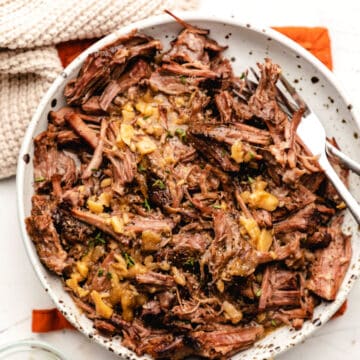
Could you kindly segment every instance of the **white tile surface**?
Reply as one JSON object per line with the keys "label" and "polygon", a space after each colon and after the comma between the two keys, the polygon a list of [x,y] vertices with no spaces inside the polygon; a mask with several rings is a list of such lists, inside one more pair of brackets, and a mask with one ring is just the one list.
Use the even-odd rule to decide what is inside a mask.
{"label": "white tile surface", "polygon": [[[14,340],[28,338],[39,338],[59,348],[71,359],[100,359],[104,360],[119,359],[75,331],[63,331],[39,335],[31,334],[31,310],[35,308],[48,308],[53,306],[51,301],[35,276],[24,249],[17,224],[15,178],[0,181],[0,328],[0,344]],[[261,23],[265,25],[294,25],[325,26],[330,29],[333,48],[334,72],[341,79],[355,106],[355,111],[360,104],[360,3],[355,0],[341,1],[326,1],[305,0],[298,2],[279,0],[252,0],[247,2],[232,0],[202,0],[200,9],[225,14],[237,13],[246,22]],[[303,344],[279,357],[280,360],[324,359],[329,360],[347,359],[348,360],[360,360],[360,304],[360,283],[358,282],[349,296],[348,309],[345,315],[325,325]]]}

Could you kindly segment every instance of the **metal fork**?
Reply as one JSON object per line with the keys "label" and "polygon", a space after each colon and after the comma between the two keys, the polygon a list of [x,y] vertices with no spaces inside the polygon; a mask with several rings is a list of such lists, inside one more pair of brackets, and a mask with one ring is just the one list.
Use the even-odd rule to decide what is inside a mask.
{"label": "metal fork", "polygon": [[[290,96],[290,98],[277,87],[278,93],[277,100],[282,109],[291,117],[294,112],[301,108],[305,110],[301,121],[297,129],[297,134],[312,154],[318,156],[318,162],[324,172],[346,204],[349,210],[360,226],[360,206],[336,173],[329,161],[326,154],[327,152],[339,157],[350,169],[359,174],[360,174],[360,165],[338,150],[327,141],[325,130],[316,114],[312,110],[309,105],[305,102],[285,77],[281,74],[279,79]],[[247,79],[247,85],[251,93],[257,83]],[[250,68],[257,81],[259,81],[259,76],[253,68]]]}
{"label": "metal fork", "polygon": [[[292,86],[282,73],[280,76],[280,80],[283,85],[292,98],[296,103],[299,108],[301,107],[305,109],[304,117],[317,118],[313,121],[320,121],[315,114],[306,103],[299,94],[293,86]],[[333,145],[326,139],[326,143],[325,144],[326,148],[326,152],[331,155],[335,156],[348,168],[359,175],[360,175],[360,164],[355,161],[342,152]],[[284,100],[286,98],[283,92],[277,87],[278,92],[280,97]],[[290,109],[290,104],[282,104],[288,107],[288,111],[292,113],[298,109],[294,108]]]}

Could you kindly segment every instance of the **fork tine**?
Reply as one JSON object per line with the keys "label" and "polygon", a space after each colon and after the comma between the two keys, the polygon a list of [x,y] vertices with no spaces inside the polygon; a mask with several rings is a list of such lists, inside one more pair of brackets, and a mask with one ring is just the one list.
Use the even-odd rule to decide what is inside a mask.
{"label": "fork tine", "polygon": [[295,89],[285,77],[283,74],[282,75],[281,73],[279,78],[281,82],[285,88],[297,104],[299,107],[304,108],[306,113],[307,113],[310,111],[308,107],[305,102]]}
{"label": "fork tine", "polygon": [[252,67],[250,67],[250,69],[252,73],[258,82],[260,80],[260,76],[257,74],[256,70]]}
{"label": "fork tine", "polygon": [[287,109],[288,115],[290,116],[297,111],[297,109],[293,103],[292,104],[283,92],[282,92],[278,86],[276,86],[277,93],[278,95],[277,99],[279,103],[283,105],[283,107]]}

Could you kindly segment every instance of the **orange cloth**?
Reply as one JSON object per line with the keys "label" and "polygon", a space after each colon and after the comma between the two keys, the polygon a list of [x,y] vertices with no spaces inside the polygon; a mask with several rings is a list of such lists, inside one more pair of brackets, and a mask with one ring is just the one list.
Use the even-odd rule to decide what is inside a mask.
{"label": "orange cloth", "polygon": [[43,333],[56,330],[66,329],[75,329],[57,309],[45,309],[43,310],[32,310],[32,332],[39,333]]}
{"label": "orange cloth", "polygon": [[331,48],[331,44],[328,29],[321,27],[274,27],[272,28],[293,40],[301,45],[310,52],[321,61],[331,70],[333,65],[332,62]]}
{"label": "orange cloth", "polygon": [[[327,28],[317,27],[310,28],[308,27],[274,27],[274,29],[287,36],[301,45],[320,60],[330,69],[332,69],[332,64],[331,47],[329,34]],[[61,313],[56,309],[50,309],[48,310],[33,310],[32,327],[32,332],[44,332],[68,328],[73,329],[72,325],[68,323]],[[64,68],[77,56],[88,47],[94,43],[96,39],[71,41],[57,45],[58,53]],[[334,316],[335,317],[342,315],[346,309],[347,305],[346,301]]]}

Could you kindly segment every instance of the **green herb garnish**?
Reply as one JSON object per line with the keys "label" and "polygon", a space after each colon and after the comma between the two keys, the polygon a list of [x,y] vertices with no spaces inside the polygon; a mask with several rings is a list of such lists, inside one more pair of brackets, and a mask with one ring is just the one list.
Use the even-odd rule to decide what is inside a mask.
{"label": "green herb garnish", "polygon": [[255,293],[256,296],[259,297],[261,296],[262,292],[261,288],[260,290],[259,288]]}
{"label": "green herb garnish", "polygon": [[46,180],[46,178],[42,176],[36,178],[33,180],[37,183],[42,182]]}
{"label": "green herb garnish", "polygon": [[125,252],[123,255],[128,268],[129,268],[135,265],[135,261],[129,254]]}
{"label": "green herb garnish", "polygon": [[155,187],[160,188],[158,189],[164,190],[166,187],[163,181],[159,179],[157,179],[157,180],[153,182],[152,186]]}
{"label": "green herb garnish", "polygon": [[275,327],[277,326],[277,324],[275,320],[273,320],[275,319],[271,320],[271,325]]}
{"label": "green herb garnish", "polygon": [[91,171],[93,172],[97,172],[99,170],[96,168],[92,168]]}
{"label": "green herb garnish", "polygon": [[221,149],[222,156],[225,156],[227,153],[225,149]]}
{"label": "green herb garnish", "polygon": [[102,245],[106,244],[106,241],[104,237],[102,232],[98,232],[94,238],[90,239],[88,243],[89,247],[94,247],[98,245]]}
{"label": "green herb garnish", "polygon": [[177,128],[175,131],[175,133],[181,140],[185,140],[186,138],[186,132],[185,130],[181,128]]}
{"label": "green herb garnish", "polygon": [[249,151],[248,154],[248,156],[250,160],[249,161],[253,160],[253,159],[255,156],[253,152]]}
{"label": "green herb garnish", "polygon": [[97,275],[99,277],[103,276],[104,272],[104,270],[103,269],[99,269]]}
{"label": "green herb garnish", "polygon": [[143,205],[146,210],[146,211],[150,212],[151,208],[150,203],[149,205],[148,199],[145,199]]}
{"label": "green herb garnish", "polygon": [[106,244],[106,240],[101,236],[104,235],[100,232],[98,232],[95,237],[96,245],[105,244]]}
{"label": "green herb garnish", "polygon": [[222,209],[222,206],[217,204],[215,204],[211,206],[214,208],[217,209]]}
{"label": "green herb garnish", "polygon": [[106,278],[107,280],[111,280],[112,279],[112,275],[111,272],[107,272],[106,274]]}
{"label": "green herb garnish", "polygon": [[246,75],[245,72],[243,72],[240,77],[240,79],[244,79]]}
{"label": "green herb garnish", "polygon": [[167,131],[166,134],[167,138],[173,138],[174,135],[169,131]]}
{"label": "green herb garnish", "polygon": [[195,262],[194,258],[188,258],[184,263],[185,266],[189,266],[193,267],[195,263]]}
{"label": "green herb garnish", "polygon": [[181,77],[180,75],[180,80],[182,84],[186,84],[187,77],[183,75]]}
{"label": "green herb garnish", "polygon": [[249,176],[248,177],[248,181],[249,183],[253,183],[255,180],[255,179]]}
{"label": "green herb garnish", "polygon": [[146,120],[151,117],[149,116],[151,115],[147,115],[142,117],[144,118],[142,119]]}
{"label": "green herb garnish", "polygon": [[141,164],[139,164],[137,168],[139,172],[142,172],[146,171],[146,168]]}

